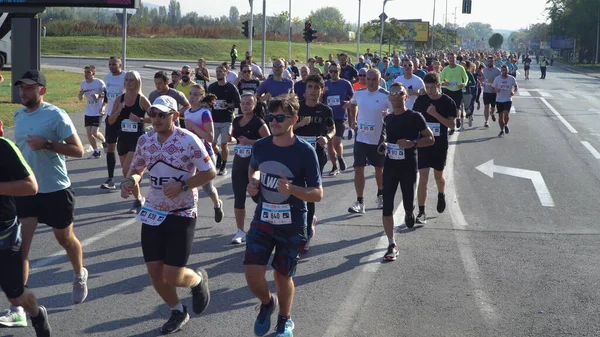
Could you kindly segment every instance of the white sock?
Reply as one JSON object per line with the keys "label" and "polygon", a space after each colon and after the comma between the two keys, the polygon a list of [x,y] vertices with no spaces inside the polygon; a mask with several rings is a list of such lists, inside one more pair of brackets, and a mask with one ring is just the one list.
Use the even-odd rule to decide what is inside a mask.
{"label": "white sock", "polygon": [[177,310],[181,312],[183,312],[184,311],[183,306],[180,301],[178,304],[173,307],[170,308],[172,311]]}
{"label": "white sock", "polygon": [[202,279],[201,275],[198,275],[198,281],[190,287],[193,288],[197,286],[201,283]]}
{"label": "white sock", "polygon": [[390,237],[392,238],[388,238],[388,241],[390,245],[396,245],[396,241],[394,237]]}
{"label": "white sock", "polygon": [[83,270],[83,268],[80,274],[75,273],[75,276],[81,278],[83,278],[85,276],[85,272]]}

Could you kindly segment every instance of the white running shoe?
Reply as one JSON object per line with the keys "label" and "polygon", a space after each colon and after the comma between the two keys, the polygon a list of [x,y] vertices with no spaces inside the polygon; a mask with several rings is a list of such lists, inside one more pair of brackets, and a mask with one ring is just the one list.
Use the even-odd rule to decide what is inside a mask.
{"label": "white running shoe", "polygon": [[353,213],[359,213],[364,214],[365,212],[365,205],[357,201],[355,201],[353,205],[348,209],[348,212]]}
{"label": "white running shoe", "polygon": [[88,272],[86,268],[82,268],[83,275],[82,277],[76,276],[73,282],[73,286],[72,297],[73,303],[78,304],[83,302],[87,298],[88,292],[87,282],[88,276]]}
{"label": "white running shoe", "polygon": [[379,209],[383,209],[383,195],[379,195],[381,196],[378,196],[376,201],[377,203],[377,208]]}
{"label": "white running shoe", "polygon": [[238,229],[231,241],[232,244],[241,244],[246,241],[246,233],[242,230]]}
{"label": "white running shoe", "polygon": [[27,327],[27,317],[23,307],[15,307],[11,305],[9,310],[2,316],[0,316],[0,326],[9,327]]}

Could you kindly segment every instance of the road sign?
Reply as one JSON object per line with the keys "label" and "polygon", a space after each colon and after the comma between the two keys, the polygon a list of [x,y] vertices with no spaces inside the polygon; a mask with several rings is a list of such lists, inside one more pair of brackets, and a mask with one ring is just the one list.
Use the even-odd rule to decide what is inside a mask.
{"label": "road sign", "polygon": [[553,199],[545,182],[540,172],[497,165],[494,164],[494,160],[493,159],[475,168],[491,178],[494,178],[494,173],[502,174],[517,177],[531,180],[535,189],[542,206],[549,207],[554,207],[555,205]]}
{"label": "road sign", "polygon": [[[121,26],[123,26],[123,13],[115,13],[117,17],[118,21]],[[130,13],[127,13],[127,22],[130,22],[131,16],[134,14]]]}
{"label": "road sign", "polygon": [[384,21],[387,20],[388,16],[384,13],[383,13],[381,14],[380,14],[379,18]]}

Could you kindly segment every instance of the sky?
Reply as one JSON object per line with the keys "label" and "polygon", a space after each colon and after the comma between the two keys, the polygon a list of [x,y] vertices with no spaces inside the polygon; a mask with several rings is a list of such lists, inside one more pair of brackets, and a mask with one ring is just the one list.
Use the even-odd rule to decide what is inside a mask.
{"label": "sky", "polygon": [[[453,24],[455,19],[454,13],[456,7],[456,23],[463,27],[470,22],[479,22],[488,23],[495,29],[519,30],[535,23],[546,22],[545,7],[546,0],[503,0],[499,1],[487,0],[472,0],[472,14],[461,14],[462,0],[387,0],[385,11],[388,16],[400,19],[420,19],[432,23],[434,1],[436,4],[435,23],[443,23],[446,11],[446,1],[448,8],[448,21]],[[319,8],[329,6],[339,8],[347,22],[358,23],[358,0],[292,0],[292,17],[306,18],[313,11]],[[178,0],[181,5],[182,13],[194,11],[201,15],[216,16],[228,15],[231,6],[236,6],[241,15],[250,11],[249,0],[221,0],[217,2],[206,0]],[[381,13],[384,0],[361,0],[361,23],[376,19]],[[289,0],[266,0],[268,16],[274,13],[280,13],[289,9]],[[254,0],[254,13],[262,13],[263,0]],[[149,3],[168,6],[169,0],[145,0]]]}

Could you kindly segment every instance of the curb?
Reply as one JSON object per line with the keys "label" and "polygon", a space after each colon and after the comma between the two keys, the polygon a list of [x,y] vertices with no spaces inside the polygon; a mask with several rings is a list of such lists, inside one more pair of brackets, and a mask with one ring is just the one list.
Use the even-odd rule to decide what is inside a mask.
{"label": "curb", "polygon": [[600,75],[593,75],[592,73],[588,73],[576,70],[567,66],[562,65],[558,67],[570,72],[579,74],[594,78],[599,79],[600,79]]}

